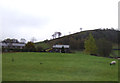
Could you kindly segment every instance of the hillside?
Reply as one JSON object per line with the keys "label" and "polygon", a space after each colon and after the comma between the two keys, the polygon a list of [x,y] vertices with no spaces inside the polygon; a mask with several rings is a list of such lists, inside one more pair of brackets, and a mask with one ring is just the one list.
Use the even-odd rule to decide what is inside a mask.
{"label": "hillside", "polygon": [[119,39],[118,35],[120,32],[120,31],[112,29],[97,29],[93,30],[83,31],[72,34],[65,36],[60,37],[55,39],[50,40],[46,40],[42,42],[38,42],[34,44],[37,46],[41,44],[44,45],[42,44],[46,45],[46,48],[50,47],[55,44],[69,44],[71,47],[71,49],[77,50],[75,49],[80,50],[84,49],[84,42],[87,38],[89,34],[89,33],[93,33],[92,34],[96,41],[97,40],[101,38],[105,38],[107,40],[112,42],[114,46],[115,45],[118,45],[119,42],[117,41],[120,40],[120,37]]}

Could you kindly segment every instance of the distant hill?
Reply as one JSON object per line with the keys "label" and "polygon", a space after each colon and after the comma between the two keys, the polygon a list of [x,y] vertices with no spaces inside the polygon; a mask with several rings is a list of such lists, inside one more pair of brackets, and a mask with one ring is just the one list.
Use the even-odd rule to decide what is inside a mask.
{"label": "distant hill", "polygon": [[48,48],[55,44],[69,44],[71,47],[71,49],[75,50],[78,49],[76,50],[80,50],[84,49],[84,42],[87,38],[89,34],[89,33],[93,33],[92,34],[95,39],[96,40],[101,38],[105,38],[106,40],[110,41],[114,44],[118,44],[119,43],[118,40],[120,40],[120,38],[118,36],[120,33],[120,31],[112,29],[94,29],[96,30],[91,30],[83,31],[72,34],[65,36],[50,40],[46,40],[42,42],[39,42],[35,43],[36,46],[42,44],[43,46],[43,42],[45,46],[46,44],[46,48]]}

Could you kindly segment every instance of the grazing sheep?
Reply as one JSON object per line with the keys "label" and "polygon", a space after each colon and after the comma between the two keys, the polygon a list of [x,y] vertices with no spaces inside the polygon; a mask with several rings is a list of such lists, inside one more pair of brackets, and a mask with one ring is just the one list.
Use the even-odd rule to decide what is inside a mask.
{"label": "grazing sheep", "polygon": [[112,65],[114,64],[115,66],[116,62],[117,61],[113,61],[109,64]]}

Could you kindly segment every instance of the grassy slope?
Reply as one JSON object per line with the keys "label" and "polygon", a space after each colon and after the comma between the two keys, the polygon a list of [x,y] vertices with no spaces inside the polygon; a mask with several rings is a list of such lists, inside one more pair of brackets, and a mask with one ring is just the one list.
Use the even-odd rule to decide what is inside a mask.
{"label": "grassy slope", "polygon": [[35,47],[39,46],[38,47],[40,46],[41,47],[44,49],[46,49],[50,48],[50,45],[46,43],[42,42],[38,43],[35,43]]}
{"label": "grassy slope", "polygon": [[[29,53],[6,53],[2,55],[3,61],[3,81],[11,81],[9,80],[16,81],[65,81],[67,80],[72,81],[76,80],[83,81],[117,81],[118,79],[118,64],[111,66],[108,63],[115,59],[112,59],[92,56],[79,53],[73,54],[69,54],[51,53],[31,53],[27,52]],[[14,62],[12,62],[12,57],[14,58]],[[41,61],[44,64],[40,64]],[[118,62],[117,59],[116,61]]]}

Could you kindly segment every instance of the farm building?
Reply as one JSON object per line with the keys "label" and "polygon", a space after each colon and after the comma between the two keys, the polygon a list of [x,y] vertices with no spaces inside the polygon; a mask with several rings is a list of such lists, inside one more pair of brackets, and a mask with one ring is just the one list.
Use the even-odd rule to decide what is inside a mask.
{"label": "farm building", "polygon": [[10,50],[10,48],[12,52],[14,48],[15,49],[20,49],[20,50],[24,48],[25,47],[25,43],[0,43],[0,47],[2,47],[2,51],[5,52],[11,51]]}
{"label": "farm building", "polygon": [[8,48],[6,47],[13,48],[17,48],[21,49],[24,48],[25,44],[23,43],[0,43],[0,46],[2,46],[2,48]]}
{"label": "farm building", "polygon": [[68,45],[53,45],[53,47],[52,47],[54,52],[59,52],[62,53],[60,52],[69,53],[70,51],[70,46]]}

